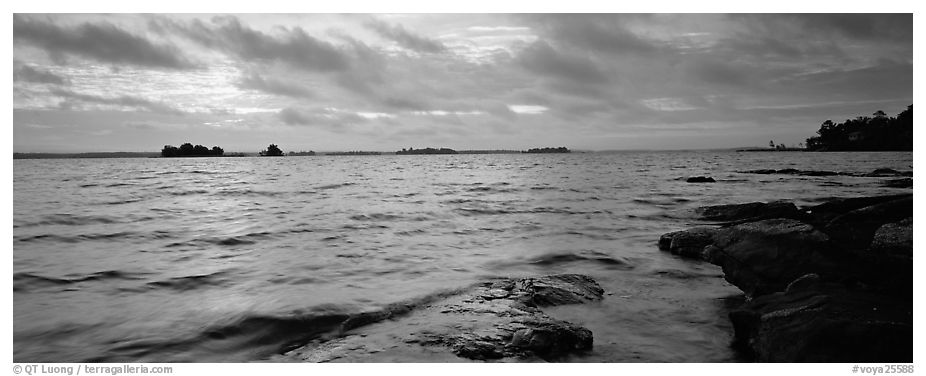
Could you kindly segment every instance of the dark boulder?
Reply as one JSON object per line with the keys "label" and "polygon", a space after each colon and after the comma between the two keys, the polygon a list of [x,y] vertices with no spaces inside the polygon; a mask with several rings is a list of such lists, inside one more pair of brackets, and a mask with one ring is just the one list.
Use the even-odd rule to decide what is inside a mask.
{"label": "dark boulder", "polygon": [[729,314],[734,327],[734,345],[752,354],[757,362],[913,362],[912,300],[900,300],[876,293],[848,289],[841,285],[817,282],[789,288],[787,292],[777,293],[755,298]]}
{"label": "dark boulder", "polygon": [[896,199],[853,210],[834,218],[828,223],[821,230],[828,235],[836,245],[845,249],[865,249],[869,247],[876,231],[884,224],[898,221],[913,216],[913,199],[911,194],[910,196]]}
{"label": "dark boulder", "polygon": [[748,295],[756,296],[784,290],[791,281],[805,274],[812,273],[827,275],[834,267],[833,263],[826,259],[822,251],[828,247],[828,237],[808,224],[793,219],[769,219],[761,221],[747,223],[723,229],[714,237],[715,242],[708,250],[710,261],[722,266],[727,281],[737,286]]}
{"label": "dark boulder", "polygon": [[731,221],[754,220],[777,218],[787,218],[798,219],[805,215],[793,203],[786,201],[776,201],[768,203],[758,202],[739,204],[719,205],[702,207],[695,209],[695,213],[699,215],[701,219],[719,221]]}
{"label": "dark boulder", "polygon": [[838,199],[834,199],[822,204],[805,208],[806,211],[812,216],[811,223],[822,227],[837,217],[854,210],[903,198],[912,198],[912,194],[900,194],[895,195]]}
{"label": "dark boulder", "polygon": [[882,225],[875,233],[869,248],[873,253],[882,254],[903,256],[913,258],[913,218],[910,217],[895,223],[889,223]]}
{"label": "dark boulder", "polygon": [[691,183],[713,183],[717,181],[715,179],[711,177],[698,176],[696,177],[689,177],[686,181],[686,182]]}
{"label": "dark boulder", "polygon": [[691,229],[664,234],[660,239],[659,244],[660,249],[680,256],[692,258],[703,259],[703,254],[704,248],[714,242],[713,236],[719,231],[715,228],[705,227],[697,227]]}

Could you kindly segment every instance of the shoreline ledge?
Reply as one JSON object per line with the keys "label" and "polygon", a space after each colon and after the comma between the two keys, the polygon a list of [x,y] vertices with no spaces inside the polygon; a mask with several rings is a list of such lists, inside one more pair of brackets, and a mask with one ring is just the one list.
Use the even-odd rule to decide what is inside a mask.
{"label": "shoreline ledge", "polygon": [[913,194],[897,195],[837,199],[815,206],[800,208],[786,201],[709,206],[695,209],[696,218],[714,223],[662,235],[658,243],[659,249],[684,257],[708,262],[720,266],[727,281],[742,290],[747,298],[744,304],[729,313],[734,329],[733,346],[758,362],[913,362]]}
{"label": "shoreline ledge", "polygon": [[489,361],[514,362],[533,361],[553,361],[590,350],[593,345],[593,333],[586,328],[548,316],[542,311],[543,307],[599,301],[603,298],[603,290],[597,282],[588,276],[576,274],[562,274],[530,278],[504,278],[478,283],[469,287],[428,298],[417,304],[394,304],[379,310],[353,315],[342,323],[339,331],[331,336],[319,338],[268,360],[273,361],[312,362],[419,362],[423,359],[442,362]]}

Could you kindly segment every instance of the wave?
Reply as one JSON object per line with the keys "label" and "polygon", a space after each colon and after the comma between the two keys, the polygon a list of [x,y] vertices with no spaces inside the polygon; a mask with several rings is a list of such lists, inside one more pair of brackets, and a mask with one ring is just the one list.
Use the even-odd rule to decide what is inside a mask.
{"label": "wave", "polygon": [[314,188],[321,190],[325,190],[334,189],[355,185],[355,183],[346,182],[348,183],[334,184],[324,185],[316,187]]}
{"label": "wave", "polygon": [[580,251],[578,252],[556,253],[545,254],[529,260],[527,262],[534,265],[550,266],[575,262],[591,262],[601,264],[613,269],[626,270],[634,269],[635,265],[628,260],[614,257],[598,251]]}
{"label": "wave", "polygon": [[210,274],[194,275],[172,278],[164,280],[151,282],[145,284],[150,288],[164,288],[179,291],[187,291],[197,289],[203,287],[228,285],[229,279],[224,277],[231,272],[225,271],[220,271]]}
{"label": "wave", "polygon": [[71,285],[83,282],[94,281],[117,280],[136,280],[143,279],[139,273],[131,273],[114,270],[108,270],[70,278],[60,278],[44,276],[26,272],[14,273],[13,278],[13,292],[23,292],[30,291],[36,288]]}
{"label": "wave", "polygon": [[[459,293],[462,289],[440,291],[421,297],[390,304],[378,309],[356,312],[345,306],[325,305],[314,307],[306,313],[297,313],[285,315],[247,314],[229,323],[213,325],[187,338],[160,340],[142,340],[119,344],[109,349],[104,355],[82,360],[84,362],[110,362],[143,360],[150,362],[177,361],[193,362],[214,361],[235,361],[263,359],[275,354],[280,354],[304,345],[315,339],[337,337],[352,329],[408,314],[417,308],[453,294]],[[185,356],[178,359],[176,355]]]}
{"label": "wave", "polygon": [[40,240],[45,240],[54,242],[71,243],[78,243],[84,241],[109,240],[115,241],[125,239],[145,238],[145,236],[137,232],[125,231],[124,232],[110,233],[86,234],[71,236],[66,236],[51,234],[45,234],[23,237],[14,237],[15,240],[21,242],[30,242]]}
{"label": "wave", "polygon": [[45,216],[37,222],[25,223],[18,226],[21,227],[27,227],[51,225],[61,225],[76,226],[92,224],[106,224],[119,223],[120,221],[112,217],[106,216],[84,216],[69,214],[57,214],[55,215]]}

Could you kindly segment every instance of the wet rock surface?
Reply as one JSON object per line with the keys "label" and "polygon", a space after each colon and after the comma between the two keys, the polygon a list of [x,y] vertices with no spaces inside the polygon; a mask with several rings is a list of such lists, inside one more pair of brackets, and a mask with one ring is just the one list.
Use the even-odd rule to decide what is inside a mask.
{"label": "wet rock surface", "polygon": [[[734,220],[719,227],[700,227],[664,234],[659,241],[659,248],[681,256],[707,261],[722,267],[725,279],[742,290],[750,299],[730,314],[735,330],[735,345],[760,362],[912,362],[912,231],[912,194],[832,200],[816,206],[792,210],[768,210],[769,204],[755,203],[706,207],[695,211],[706,220]],[[873,173],[886,174],[895,172],[878,170]],[[766,218],[781,213],[781,218]]]}
{"label": "wet rock surface", "polygon": [[411,307],[397,314],[388,313],[389,309],[366,314],[364,319],[345,329],[340,335],[329,338],[319,338],[306,345],[281,355],[279,360],[322,362],[338,361],[355,362],[420,361],[422,352],[435,361],[507,361],[553,361],[589,350],[593,347],[593,335],[590,330],[571,323],[553,318],[543,313],[542,307],[593,302],[603,299],[603,291],[596,281],[587,276],[574,274],[562,274],[535,278],[503,279],[481,283],[419,306]]}

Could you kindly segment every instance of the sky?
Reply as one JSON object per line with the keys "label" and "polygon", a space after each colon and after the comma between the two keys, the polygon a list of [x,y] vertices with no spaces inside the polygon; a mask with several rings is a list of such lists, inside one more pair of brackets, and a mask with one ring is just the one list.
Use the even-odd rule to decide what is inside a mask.
{"label": "sky", "polygon": [[15,152],[153,151],[187,142],[239,152],[257,152],[273,142],[285,151],[394,150],[410,147],[447,147],[457,149],[523,149],[553,145],[582,150],[726,148],[775,144],[797,145],[813,135],[825,119],[840,121],[880,110],[894,116],[913,102],[913,17],[909,14],[137,14],[13,14],[13,146]]}

